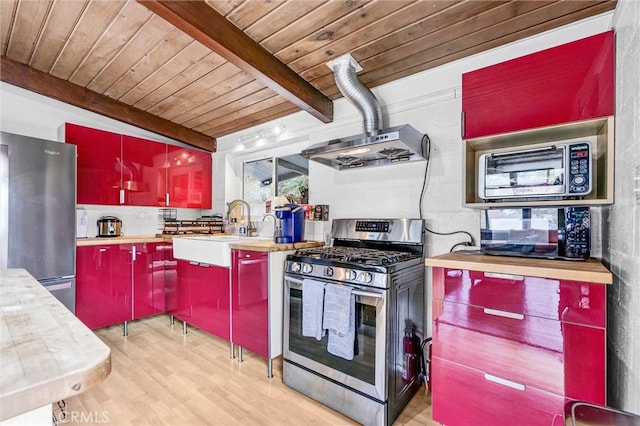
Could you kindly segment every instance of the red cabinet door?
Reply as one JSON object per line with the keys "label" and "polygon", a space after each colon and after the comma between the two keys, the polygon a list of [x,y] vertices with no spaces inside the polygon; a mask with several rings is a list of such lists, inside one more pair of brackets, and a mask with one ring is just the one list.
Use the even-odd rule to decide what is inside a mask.
{"label": "red cabinet door", "polygon": [[467,73],[462,75],[462,109],[464,113],[464,139],[472,138],[614,115],[614,31],[609,31]]}
{"label": "red cabinet door", "polygon": [[124,245],[113,245],[77,247],[76,316],[90,328],[94,329],[123,322],[131,319],[132,311],[132,268],[130,251],[126,250]]}
{"label": "red cabinet door", "polygon": [[165,206],[166,180],[166,166],[167,148],[166,144],[124,135],[122,139],[122,149],[123,155],[122,166],[122,188],[124,192],[124,204],[140,206]]}
{"label": "red cabinet door", "polygon": [[120,165],[122,157],[121,146],[121,135],[104,131],[66,123],[65,128],[65,142],[77,145],[77,204],[86,204],[116,205],[120,203],[120,195],[121,169]]}
{"label": "red cabinet door", "polygon": [[160,243],[143,243],[134,245],[136,253],[133,269],[134,278],[133,283],[134,298],[133,313],[133,319],[137,319],[148,316],[164,312],[164,253],[159,248],[164,244]]}
{"label": "red cabinet door", "polygon": [[233,343],[264,357],[269,357],[269,333],[268,298],[269,282],[268,278],[269,268],[269,253],[243,250],[232,250],[232,339]]}
{"label": "red cabinet door", "polygon": [[204,209],[211,208],[212,190],[212,160],[211,153],[167,144],[167,186],[169,206],[184,208],[199,208]]}
{"label": "red cabinet door", "polygon": [[190,264],[192,271],[191,289],[192,324],[210,333],[227,340],[230,340],[230,285],[229,269],[222,267],[203,264]]}

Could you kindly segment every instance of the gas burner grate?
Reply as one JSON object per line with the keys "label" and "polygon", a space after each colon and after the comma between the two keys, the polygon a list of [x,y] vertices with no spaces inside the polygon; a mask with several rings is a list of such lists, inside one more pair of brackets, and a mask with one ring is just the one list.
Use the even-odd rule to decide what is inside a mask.
{"label": "gas burner grate", "polygon": [[361,265],[368,265],[385,266],[413,259],[420,256],[413,253],[397,251],[391,251],[350,247],[321,247],[323,248],[301,249],[296,251],[294,255],[317,259],[333,260]]}

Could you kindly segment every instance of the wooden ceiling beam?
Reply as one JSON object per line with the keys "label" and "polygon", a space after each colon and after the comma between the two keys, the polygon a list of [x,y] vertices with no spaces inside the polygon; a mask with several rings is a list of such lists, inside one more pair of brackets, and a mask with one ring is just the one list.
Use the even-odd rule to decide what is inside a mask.
{"label": "wooden ceiling beam", "polygon": [[216,139],[159,117],[83,87],[32,68],[3,56],[1,56],[0,77],[2,81],[55,99],[126,123],[185,143],[212,152],[216,151]]}
{"label": "wooden ceiling beam", "polygon": [[136,0],[141,4],[166,20],[244,71],[287,100],[325,123],[333,121],[333,105],[332,101],[252,39],[203,1]]}

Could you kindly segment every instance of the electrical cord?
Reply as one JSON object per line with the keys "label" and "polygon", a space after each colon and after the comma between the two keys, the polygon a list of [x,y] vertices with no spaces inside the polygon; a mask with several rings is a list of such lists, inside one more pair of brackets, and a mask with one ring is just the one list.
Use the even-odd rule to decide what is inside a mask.
{"label": "electrical cord", "polygon": [[[427,182],[431,151],[431,141],[428,135],[424,134],[421,140],[421,146],[422,154],[426,161],[422,188],[419,201],[419,213],[420,219],[424,220],[422,208]],[[462,242],[455,244],[450,250],[451,253],[457,246],[475,246],[475,240],[472,234],[464,230],[448,232],[439,232],[428,228],[425,223],[425,231],[435,235],[445,236],[459,234],[464,234],[469,237],[470,241]]]}

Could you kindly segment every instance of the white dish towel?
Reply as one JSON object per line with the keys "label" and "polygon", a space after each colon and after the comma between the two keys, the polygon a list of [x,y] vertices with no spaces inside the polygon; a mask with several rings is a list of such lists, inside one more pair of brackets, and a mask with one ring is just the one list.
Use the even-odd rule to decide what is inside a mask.
{"label": "white dish towel", "polygon": [[324,330],[322,326],[325,283],[309,279],[304,279],[302,285],[303,290],[302,325],[302,336],[311,337],[321,340],[324,334]]}
{"label": "white dish towel", "polygon": [[352,360],[354,356],[355,322],[355,298],[350,287],[339,285],[327,284],[325,288],[325,298],[324,305],[323,326],[328,332],[328,342],[327,351],[332,354],[348,360]]}

